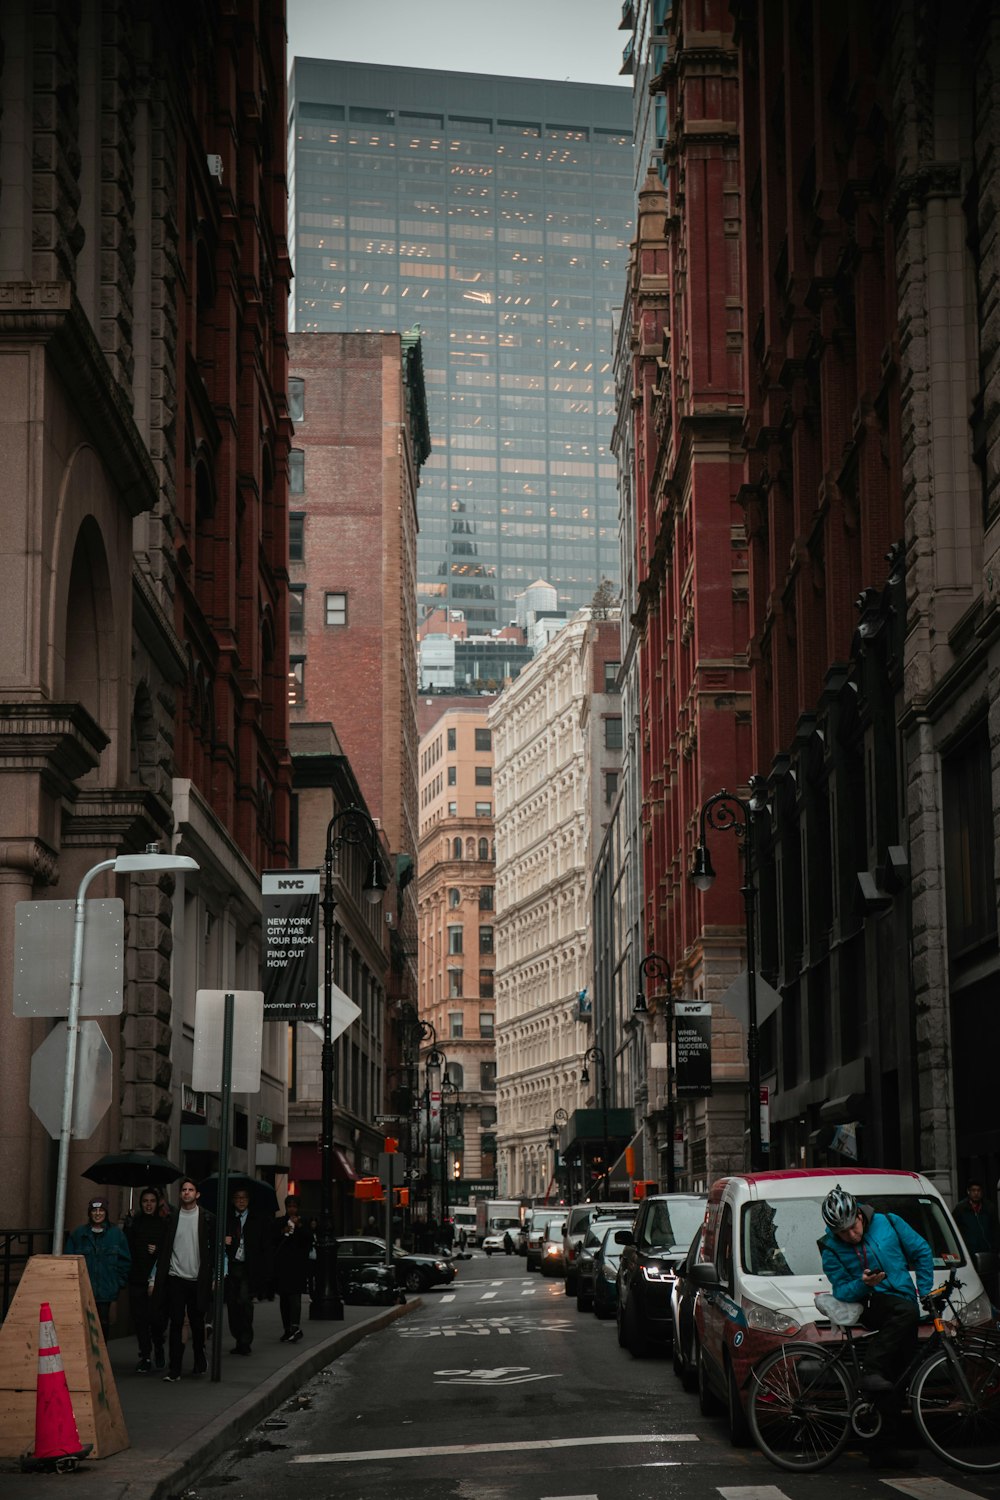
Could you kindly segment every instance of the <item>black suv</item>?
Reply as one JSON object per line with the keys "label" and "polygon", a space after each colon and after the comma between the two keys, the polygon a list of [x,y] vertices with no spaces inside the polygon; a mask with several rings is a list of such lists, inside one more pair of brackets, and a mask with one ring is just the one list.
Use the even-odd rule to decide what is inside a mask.
{"label": "black suv", "polygon": [[669,1349],[672,1341],[671,1296],[676,1266],[684,1260],[695,1232],[705,1216],[706,1195],[676,1193],[651,1197],[642,1200],[632,1233],[619,1230],[615,1238],[624,1245],[618,1275],[618,1298],[617,1321],[619,1344],[638,1358],[652,1345]]}

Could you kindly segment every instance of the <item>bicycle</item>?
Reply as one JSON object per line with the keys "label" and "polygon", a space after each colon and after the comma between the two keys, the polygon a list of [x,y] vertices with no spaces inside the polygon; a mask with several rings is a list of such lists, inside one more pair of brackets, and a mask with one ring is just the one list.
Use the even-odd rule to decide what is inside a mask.
{"label": "bicycle", "polygon": [[[833,1462],[844,1450],[852,1434],[861,1439],[876,1438],[884,1420],[879,1406],[863,1388],[859,1345],[851,1333],[865,1307],[821,1293],[815,1296],[816,1306],[844,1335],[837,1346],[807,1342],[786,1344],[765,1357],[752,1373],[748,1418],[755,1442],[768,1459],[781,1469],[799,1472],[817,1471]],[[907,1395],[916,1425],[928,1446],[953,1467],[977,1473],[1000,1469],[1000,1340],[981,1332],[963,1330],[951,1294],[963,1285],[952,1269],[947,1282],[922,1299],[935,1329],[893,1387],[893,1396]],[[953,1312],[955,1323],[943,1319],[946,1305]]]}

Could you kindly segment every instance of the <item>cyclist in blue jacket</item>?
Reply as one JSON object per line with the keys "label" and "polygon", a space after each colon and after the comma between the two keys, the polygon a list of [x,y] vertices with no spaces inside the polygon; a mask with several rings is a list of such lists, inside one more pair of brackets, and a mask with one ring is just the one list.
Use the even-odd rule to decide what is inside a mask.
{"label": "cyclist in blue jacket", "polygon": [[[906,1368],[916,1350],[921,1298],[933,1288],[933,1256],[929,1243],[898,1215],[874,1211],[871,1205],[861,1204],[838,1184],[825,1199],[821,1213],[828,1228],[820,1243],[823,1267],[835,1296],[844,1301],[865,1303],[862,1325],[878,1333],[878,1339],[865,1342],[865,1390],[887,1393]],[[915,1290],[910,1270],[917,1272]]]}

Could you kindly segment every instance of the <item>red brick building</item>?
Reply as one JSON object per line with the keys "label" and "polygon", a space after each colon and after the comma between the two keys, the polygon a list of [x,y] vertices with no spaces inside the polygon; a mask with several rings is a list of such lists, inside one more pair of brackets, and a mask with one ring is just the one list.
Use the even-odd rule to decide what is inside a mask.
{"label": "red brick building", "polygon": [[[643,813],[644,951],[662,953],[673,967],[675,993],[686,998],[718,999],[743,966],[744,923],[736,840],[722,839],[712,853],[719,879],[705,897],[687,879],[702,804],[724,786],[734,791],[751,768],[750,689],[748,663],[747,551],[739,496],[743,479],[742,416],[741,220],[736,49],[726,0],[708,0],[708,4],[676,3],[665,21],[669,60],[657,82],[666,97],[665,181],[650,172],[640,192],[638,230],[631,258],[627,295],[631,333],[626,354],[631,363],[631,434],[617,437],[619,451],[631,453],[637,609],[634,622],[638,655]],[[696,1183],[742,1163],[746,1075],[743,1033],[718,1005],[713,1015],[713,1096],[677,1114],[685,1140],[680,1182]],[[666,1150],[666,1079],[656,1067],[649,1086],[647,1161],[661,1166]],[[652,989],[649,1000],[654,1014],[663,1015],[663,998]],[[661,1018],[652,1036],[667,1040]]]}

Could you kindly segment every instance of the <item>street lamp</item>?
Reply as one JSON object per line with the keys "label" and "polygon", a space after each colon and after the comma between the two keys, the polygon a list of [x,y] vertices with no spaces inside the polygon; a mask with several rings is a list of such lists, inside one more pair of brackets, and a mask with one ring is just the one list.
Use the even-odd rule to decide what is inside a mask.
{"label": "street lamp", "polygon": [[324,920],[324,1007],[321,1064],[322,1086],[321,1126],[321,1213],[317,1252],[316,1295],[310,1303],[310,1320],[342,1320],[344,1315],[336,1274],[337,1246],[334,1225],[332,1173],[333,1169],[333,1090],[334,1056],[332,1031],[333,929],[335,906],[333,883],[335,858],[344,845],[365,849],[366,872],[362,887],[365,901],[373,906],[380,902],[385,888],[378,852],[378,832],[371,818],[362,808],[352,805],[335,814],[329,822],[326,834],[323,896],[321,902]]}
{"label": "street lamp", "polygon": [[53,1254],[61,1255],[64,1235],[69,1153],[72,1128],[79,1019],[83,977],[84,936],[86,917],[86,892],[94,878],[106,871],[122,874],[198,871],[199,865],[192,857],[162,853],[157,843],[150,843],[142,854],[121,855],[93,866],[80,882],[75,903],[70,992],[67,1019],[67,1040],[63,1098],[59,1144],[53,1238]]}
{"label": "street lamp", "polygon": [[593,1059],[598,1066],[598,1082],[601,1099],[603,1146],[603,1196],[606,1203],[609,1198],[609,1187],[610,1171],[608,1125],[608,1091],[606,1059],[602,1050],[596,1045],[588,1049],[584,1055],[584,1065],[581,1071],[580,1080],[582,1084],[589,1084],[590,1078],[587,1061]]}
{"label": "street lamp", "polygon": [[[640,963],[641,979],[649,978],[655,983],[664,987],[666,996],[664,1004],[666,1021],[667,1061],[666,1113],[668,1146],[666,1181],[666,1192],[673,1193],[676,1189],[676,1173],[674,1157],[675,1115],[673,1064],[673,1015],[672,972],[668,959],[655,952],[650,952]],[[634,1007],[634,1014],[640,1016],[648,1013],[643,984],[639,984]]]}
{"label": "street lamp", "polygon": [[[559,1185],[558,1174],[559,1138],[561,1126],[568,1124],[569,1117],[565,1109],[560,1107],[555,1110],[552,1123],[548,1133],[554,1154],[553,1175],[558,1190]],[[567,1196],[571,1207],[572,1205],[572,1172],[567,1161]]]}
{"label": "street lamp", "polygon": [[702,808],[700,818],[700,840],[694,854],[690,875],[696,887],[704,893],[710,889],[716,878],[706,841],[707,829],[733,831],[743,847],[744,882],[741,888],[745,907],[748,989],[748,1035],[747,1044],[749,1103],[750,1169],[757,1172],[764,1168],[760,1108],[760,1067],[757,1022],[755,932],[755,889],[753,883],[754,821],[767,807],[765,778],[755,775],[750,778],[750,798],[744,799],[723,790],[707,799]]}

